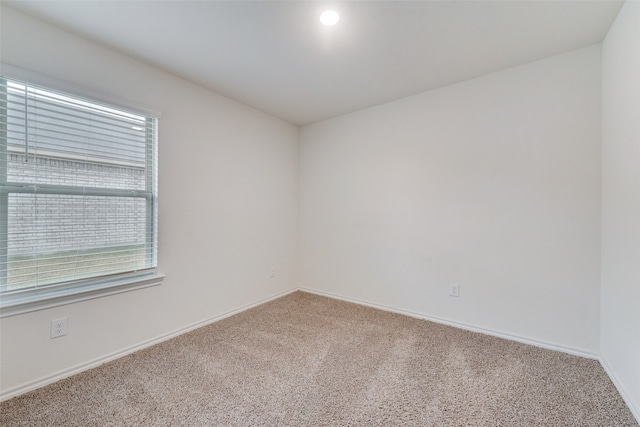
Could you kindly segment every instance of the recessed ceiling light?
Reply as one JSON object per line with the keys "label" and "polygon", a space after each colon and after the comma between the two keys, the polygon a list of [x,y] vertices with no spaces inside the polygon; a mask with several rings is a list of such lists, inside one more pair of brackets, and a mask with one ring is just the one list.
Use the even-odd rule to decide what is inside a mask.
{"label": "recessed ceiling light", "polygon": [[327,26],[332,26],[336,24],[339,20],[340,19],[339,15],[336,11],[330,10],[326,10],[328,11],[324,11],[320,16],[320,19],[321,23]]}

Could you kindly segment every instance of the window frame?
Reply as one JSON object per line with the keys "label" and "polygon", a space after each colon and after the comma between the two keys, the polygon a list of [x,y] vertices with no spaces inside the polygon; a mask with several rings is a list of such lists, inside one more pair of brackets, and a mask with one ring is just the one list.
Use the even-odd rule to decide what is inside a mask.
{"label": "window frame", "polygon": [[[105,96],[74,85],[4,64],[0,64],[2,81],[14,80],[89,101],[145,116],[148,124],[152,124],[152,130],[146,132],[147,150],[151,147],[152,151],[145,154],[145,170],[152,170],[151,174],[146,174],[145,190],[122,190],[111,188],[83,188],[81,195],[145,198],[145,226],[146,232],[145,249],[151,249],[151,266],[137,271],[120,273],[46,285],[40,288],[32,287],[17,291],[0,292],[0,317],[4,317],[129,291],[158,285],[162,283],[164,275],[158,272],[157,265],[158,218],[157,193],[158,165],[157,160],[158,140],[158,121],[160,114],[144,108],[136,108],[127,103],[114,101],[112,97]],[[9,194],[22,193],[36,193],[35,186],[23,183],[7,183],[7,162],[9,153],[6,126],[0,122],[0,224],[0,235],[8,236],[8,202]],[[37,184],[37,194],[78,195],[81,187],[52,184]],[[7,266],[8,257],[7,240],[4,244],[0,243],[0,262]],[[0,108],[7,109],[7,90],[2,90],[0,96]],[[0,283],[6,283],[6,277],[0,276]]]}

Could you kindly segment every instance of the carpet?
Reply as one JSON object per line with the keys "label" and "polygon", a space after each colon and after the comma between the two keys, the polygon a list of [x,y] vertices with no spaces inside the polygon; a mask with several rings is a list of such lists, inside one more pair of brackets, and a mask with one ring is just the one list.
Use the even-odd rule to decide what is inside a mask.
{"label": "carpet", "polygon": [[0,424],[4,426],[600,426],[637,426],[635,419],[597,361],[557,352],[302,292],[294,293],[7,401],[0,404]]}

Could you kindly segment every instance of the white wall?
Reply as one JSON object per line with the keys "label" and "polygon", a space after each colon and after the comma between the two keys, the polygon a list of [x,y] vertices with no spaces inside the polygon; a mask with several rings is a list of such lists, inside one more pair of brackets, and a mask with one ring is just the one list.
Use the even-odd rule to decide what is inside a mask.
{"label": "white wall", "polygon": [[[138,61],[2,6],[1,11],[1,58],[3,62],[67,81],[161,112],[159,144],[159,270],[166,274],[165,283],[160,286],[1,319],[1,362],[0,381],[3,393],[10,393],[60,372],[184,327],[293,288],[297,253],[297,194],[298,128]],[[68,316],[68,336],[49,340],[49,320]],[[276,278],[268,278],[271,268],[276,270]]]}
{"label": "white wall", "polygon": [[[600,49],[597,45],[301,128],[300,195],[300,285],[319,291],[447,320],[596,355],[599,351],[600,138]],[[448,297],[449,282],[461,284],[461,298]]]}
{"label": "white wall", "polygon": [[640,3],[627,1],[623,7],[603,43],[602,50],[602,230],[601,353],[605,365],[640,422]]}

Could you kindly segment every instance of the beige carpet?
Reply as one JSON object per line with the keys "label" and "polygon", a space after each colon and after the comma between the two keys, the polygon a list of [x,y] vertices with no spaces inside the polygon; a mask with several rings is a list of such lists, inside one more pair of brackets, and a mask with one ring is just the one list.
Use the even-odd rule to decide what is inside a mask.
{"label": "beige carpet", "polygon": [[633,417],[597,361],[590,360],[304,293],[298,292],[11,400],[0,404],[0,426],[13,426],[425,426],[638,426]]}

